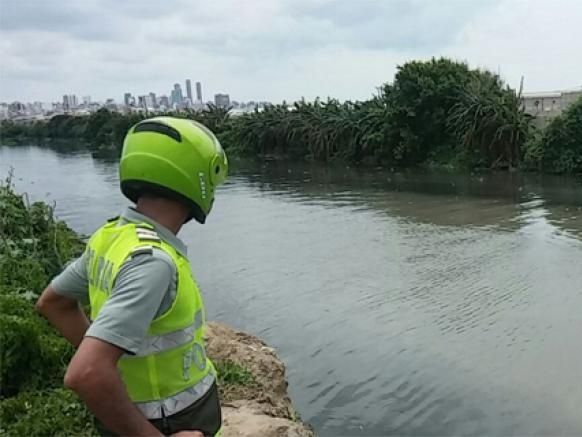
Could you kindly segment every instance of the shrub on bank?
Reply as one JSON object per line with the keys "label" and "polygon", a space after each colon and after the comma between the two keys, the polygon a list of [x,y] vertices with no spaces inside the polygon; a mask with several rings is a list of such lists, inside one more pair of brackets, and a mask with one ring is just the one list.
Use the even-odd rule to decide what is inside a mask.
{"label": "shrub on bank", "polygon": [[39,294],[51,278],[61,270],[63,262],[82,252],[83,245],[78,236],[63,223],[54,218],[53,209],[44,203],[30,204],[26,196],[15,193],[9,179],[0,185],[0,420],[0,432],[10,435],[88,435],[93,426],[84,407],[76,401],[73,394],[61,388],[64,372],[74,350],[34,309],[34,304]]}
{"label": "shrub on bank", "polygon": [[582,96],[561,115],[554,118],[545,129],[538,142],[532,146],[537,147],[537,151],[541,168],[545,171],[559,173],[582,173]]}

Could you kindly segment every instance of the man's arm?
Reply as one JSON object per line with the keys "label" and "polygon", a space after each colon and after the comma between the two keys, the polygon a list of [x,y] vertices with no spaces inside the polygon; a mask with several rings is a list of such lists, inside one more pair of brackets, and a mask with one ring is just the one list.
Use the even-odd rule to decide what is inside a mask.
{"label": "man's arm", "polygon": [[[119,273],[110,299],[105,303],[93,324],[87,329],[88,323],[77,302],[88,303],[88,282],[84,255],[71,264],[56,278],[39,299],[37,307],[62,334],[79,348],[68,367],[65,377],[65,385],[77,393],[91,410],[110,431],[123,435],[161,435],[131,402],[117,369],[117,363],[123,353],[136,353],[169,287],[175,288],[175,268],[171,259],[161,251],[151,255],[139,255],[124,264]],[[180,436],[203,437],[199,432],[185,432]],[[83,316],[84,324],[71,315],[77,311]]]}
{"label": "man's arm", "polygon": [[36,304],[36,308],[74,347],[78,347],[90,325],[79,303],[88,303],[88,281],[86,267],[86,252],[78,258],[69,264],[51,283],[43,292]]}
{"label": "man's arm", "polygon": [[76,392],[98,419],[110,430],[120,435],[141,436],[159,436],[163,435],[149,422],[130,400],[117,368],[117,361],[125,353],[123,349],[96,338],[87,337],[82,342],[70,363],[65,376],[65,386]]}
{"label": "man's arm", "polygon": [[65,385],[77,393],[92,412],[108,430],[116,434],[132,436],[161,435],[131,401],[117,368],[118,361],[124,353],[134,354],[138,352],[140,347],[147,335],[148,328],[158,312],[170,286],[175,282],[175,267],[170,257],[163,252],[154,251],[150,253],[139,254],[127,260],[121,267],[117,275],[110,296],[100,309],[99,313],[85,334],[85,338],[70,363],[65,376]]}
{"label": "man's arm", "polygon": [[89,322],[77,300],[56,293],[53,287],[49,285],[43,292],[36,304],[36,309],[75,347],[79,346],[89,326]]}

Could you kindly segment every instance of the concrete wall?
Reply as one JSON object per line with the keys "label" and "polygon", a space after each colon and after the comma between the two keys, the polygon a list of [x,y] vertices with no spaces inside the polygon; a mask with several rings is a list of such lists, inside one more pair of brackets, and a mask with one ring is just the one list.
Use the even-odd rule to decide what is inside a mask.
{"label": "concrete wall", "polygon": [[555,92],[525,93],[521,96],[526,112],[536,117],[535,124],[539,127],[543,127],[554,117],[560,114],[565,110],[579,98],[582,97],[582,88],[581,90],[561,91]]}

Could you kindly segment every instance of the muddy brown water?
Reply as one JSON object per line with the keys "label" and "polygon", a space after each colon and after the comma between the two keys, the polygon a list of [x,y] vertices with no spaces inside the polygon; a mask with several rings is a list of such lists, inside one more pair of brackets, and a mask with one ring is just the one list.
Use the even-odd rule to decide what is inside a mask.
{"label": "muddy brown water", "polygon": [[[512,173],[458,175],[414,172],[392,173],[387,171],[284,164],[261,165],[238,162],[227,184],[219,191],[215,209],[206,226],[187,225],[181,235],[189,247],[193,268],[204,292],[209,316],[258,335],[277,349],[288,368],[291,395],[302,417],[313,424],[320,435],[340,436],[421,435],[582,435],[582,185],[576,179]],[[64,153],[37,147],[0,148],[0,172],[3,176],[14,166],[16,188],[29,192],[32,199],[56,202],[58,215],[81,233],[91,233],[103,220],[116,214],[127,204],[117,189],[117,162],[94,159],[88,152]]]}

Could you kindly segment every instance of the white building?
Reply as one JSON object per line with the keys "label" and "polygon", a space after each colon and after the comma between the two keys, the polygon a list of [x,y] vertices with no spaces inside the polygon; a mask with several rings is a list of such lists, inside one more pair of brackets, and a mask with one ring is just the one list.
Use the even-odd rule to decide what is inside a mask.
{"label": "white building", "polygon": [[529,93],[523,93],[522,96],[525,111],[538,119],[538,124],[545,125],[551,118],[560,114],[578,99],[582,97],[582,87],[579,89],[547,92]]}
{"label": "white building", "polygon": [[3,104],[0,105],[0,120],[4,120],[9,118],[9,116],[8,105],[3,103]]}

